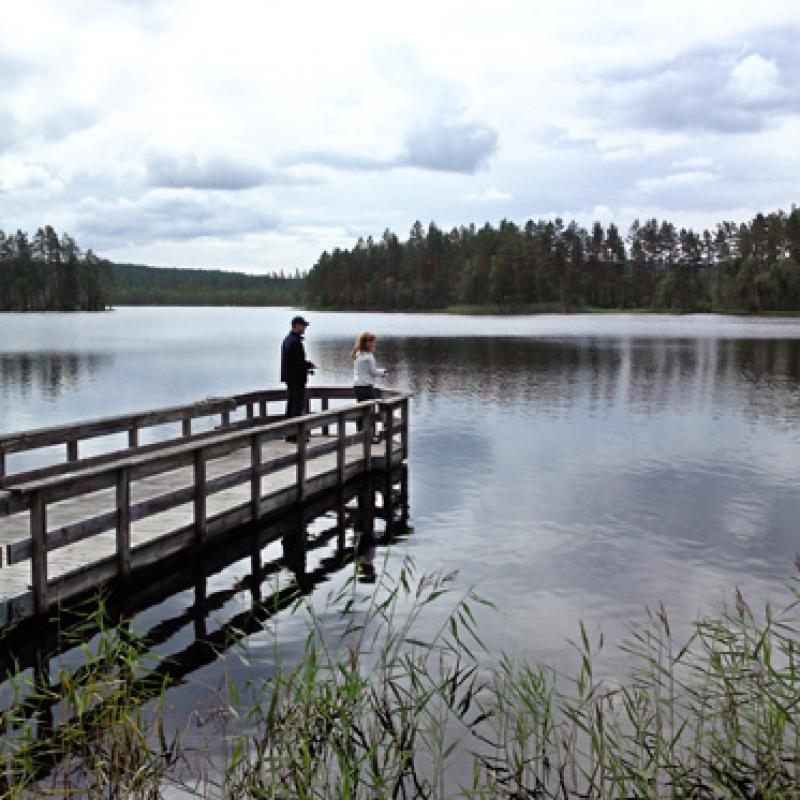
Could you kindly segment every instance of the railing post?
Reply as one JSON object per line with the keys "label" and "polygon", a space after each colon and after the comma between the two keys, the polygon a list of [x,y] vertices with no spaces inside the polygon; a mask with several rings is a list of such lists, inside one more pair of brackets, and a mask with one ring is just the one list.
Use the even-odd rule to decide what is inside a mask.
{"label": "railing post", "polygon": [[138,426],[135,422],[128,430],[128,448],[137,448],[139,445],[139,430]]}
{"label": "railing post", "polygon": [[363,455],[365,463],[365,467],[366,471],[371,471],[372,461],[371,454],[372,448],[374,405],[370,405],[362,409],[363,417]]}
{"label": "railing post", "polygon": [[131,567],[130,546],[130,487],[129,472],[127,468],[120,468],[117,473],[116,495],[117,513],[116,539],[117,549],[118,575],[123,578],[127,578],[130,574]]}
{"label": "railing post", "polygon": [[45,614],[49,608],[47,562],[47,514],[45,497],[41,490],[34,493],[30,513],[30,530],[32,550],[31,561],[31,575],[35,610],[36,614]]}
{"label": "railing post", "polygon": [[404,461],[408,459],[409,447],[409,427],[410,423],[409,416],[410,410],[408,397],[405,397],[402,402],[401,409],[401,438],[402,458]]}
{"label": "railing post", "polygon": [[[329,410],[329,398],[327,394],[322,394],[321,401],[321,409],[323,413]],[[329,427],[327,424],[322,427],[322,435],[327,437],[329,434]]]}
{"label": "railing post", "polygon": [[230,425],[230,410],[227,408],[221,412],[221,427],[226,427]]}
{"label": "railing post", "polygon": [[251,439],[251,515],[253,520],[258,519],[260,512],[261,482],[261,474],[262,452],[260,435],[256,434]]}
{"label": "railing post", "polygon": [[296,436],[297,442],[297,498],[298,502],[303,500],[305,494],[306,472],[307,465],[306,460],[307,443],[306,440],[306,424],[302,422],[297,424],[297,431]]}
{"label": "railing post", "polygon": [[393,448],[394,422],[394,405],[387,403],[385,407],[384,424],[385,448],[385,468],[390,471],[392,466]]}
{"label": "railing post", "polygon": [[206,463],[204,450],[201,448],[195,451],[194,458],[194,519],[196,539],[199,544],[203,544],[206,539],[207,528],[206,509]]}
{"label": "railing post", "polygon": [[246,408],[246,416],[248,420],[252,420],[254,417],[254,402],[248,402]]}
{"label": "railing post", "polygon": [[259,405],[259,413],[260,417],[265,418],[268,416],[268,404],[266,400],[260,400]]}
{"label": "railing post", "polygon": [[346,460],[346,412],[342,411],[337,415],[337,480],[340,485],[344,483],[345,478]]}
{"label": "railing post", "polygon": [[6,454],[4,450],[0,448],[0,479],[5,478],[6,464]]}
{"label": "railing post", "polygon": [[71,439],[66,442],[67,450],[67,459],[70,463],[78,460],[78,439]]}
{"label": "railing post", "polygon": [[182,433],[183,437],[190,437],[192,434],[192,421],[190,417],[182,419]]}

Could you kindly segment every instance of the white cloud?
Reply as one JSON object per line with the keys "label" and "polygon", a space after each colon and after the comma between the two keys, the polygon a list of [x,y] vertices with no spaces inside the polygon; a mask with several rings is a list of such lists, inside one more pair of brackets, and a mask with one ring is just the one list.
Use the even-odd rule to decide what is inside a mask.
{"label": "white cloud", "polygon": [[731,71],[731,87],[734,93],[748,102],[757,102],[770,99],[779,93],[779,70],[774,60],[765,58],[759,54],[755,53],[747,56],[736,64]]}
{"label": "white cloud", "polygon": [[672,174],[666,176],[640,179],[636,182],[636,189],[645,194],[652,194],[667,189],[683,188],[689,189],[711,183],[717,180],[717,175],[712,172],[704,170],[691,170]]}
{"label": "white cloud", "polygon": [[513,200],[513,196],[511,193],[504,191],[492,186],[476,192],[476,191],[469,192],[465,195],[465,199],[471,202],[482,203],[500,203]]}

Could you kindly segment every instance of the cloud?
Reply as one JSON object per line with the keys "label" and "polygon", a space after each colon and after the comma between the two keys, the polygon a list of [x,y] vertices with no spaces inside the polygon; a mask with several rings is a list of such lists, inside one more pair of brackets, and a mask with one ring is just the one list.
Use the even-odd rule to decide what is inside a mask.
{"label": "cloud", "polygon": [[684,131],[705,131],[727,134],[756,132],[765,129],[776,116],[800,114],[800,87],[794,79],[800,69],[800,49],[795,45],[800,38],[800,25],[791,29],[754,36],[743,53],[740,41],[683,52],[674,58],[657,64],[607,72],[594,100],[632,126],[673,132]]}
{"label": "cloud", "polygon": [[472,174],[487,165],[489,158],[497,151],[498,133],[488,124],[471,121],[460,121],[437,119],[412,129],[405,134],[402,152],[395,156],[382,158],[331,151],[319,151],[302,153],[287,157],[287,164],[315,164],[342,170],[383,171],[401,168],[416,168],[437,172]]}
{"label": "cloud", "polygon": [[226,155],[199,156],[195,154],[187,154],[180,156],[170,156],[151,153],[146,160],[146,166],[148,181],[151,186],[170,188],[186,188],[227,191],[239,191],[266,185],[306,185],[320,182],[309,178],[297,178],[286,172],[271,170],[252,160]]}
{"label": "cloud", "polygon": [[472,202],[483,203],[489,203],[504,202],[513,200],[513,195],[509,193],[492,186],[478,192],[470,192],[465,195],[465,199]]}
{"label": "cloud", "polygon": [[137,198],[122,198],[110,203],[96,198],[87,198],[80,204],[76,220],[79,233],[83,233],[94,246],[114,246],[161,241],[183,241],[209,237],[222,237],[235,238],[249,233],[276,229],[279,223],[279,217],[250,203],[237,202],[204,193],[185,189],[181,190],[155,189]]}
{"label": "cloud", "polygon": [[10,157],[0,159],[0,194],[13,194],[35,192],[52,193],[63,189],[63,185],[44,165],[26,162]]}
{"label": "cloud", "polygon": [[653,194],[666,189],[687,189],[711,183],[717,180],[718,176],[713,172],[702,170],[695,170],[676,173],[661,177],[639,179],[636,183],[636,190],[646,194]]}
{"label": "cloud", "polygon": [[773,98],[780,93],[779,82],[779,70],[774,60],[768,60],[756,52],[744,58],[735,65],[731,71],[731,77],[730,84],[732,91],[746,102],[755,103]]}

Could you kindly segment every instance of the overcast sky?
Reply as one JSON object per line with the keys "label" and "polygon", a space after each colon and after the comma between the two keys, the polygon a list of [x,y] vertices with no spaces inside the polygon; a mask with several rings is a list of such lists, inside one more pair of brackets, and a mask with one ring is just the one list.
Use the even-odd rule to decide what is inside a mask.
{"label": "overcast sky", "polygon": [[415,219],[444,226],[559,216],[628,225],[634,217],[667,217],[679,225],[700,227],[800,202],[800,0],[724,0],[521,2],[337,2],[293,3],[184,0],[123,0],[103,2],[22,0],[4,3],[0,39],[0,229],[32,229],[50,222],[106,257],[143,263],[234,267],[252,271],[311,267],[320,252],[390,227],[404,238]]}

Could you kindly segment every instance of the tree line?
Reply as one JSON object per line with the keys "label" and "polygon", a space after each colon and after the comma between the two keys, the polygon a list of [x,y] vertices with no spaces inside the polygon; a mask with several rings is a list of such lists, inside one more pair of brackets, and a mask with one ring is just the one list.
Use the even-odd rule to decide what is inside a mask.
{"label": "tree line", "polygon": [[106,309],[109,301],[110,263],[100,258],[90,249],[82,251],[73,238],[66,233],[58,234],[51,225],[38,229],[32,237],[22,230],[7,235],[0,229],[0,311],[97,311]]}
{"label": "tree line", "polygon": [[255,275],[211,269],[199,269],[156,267],[131,264],[114,264],[112,268],[112,302],[116,305],[190,305],[293,306],[302,304],[304,281],[299,272],[293,275],[280,272],[264,275]]}
{"label": "tree line", "polygon": [[678,311],[800,311],[800,210],[793,206],[790,212],[759,213],[749,223],[721,222],[712,230],[696,231],[655,219],[633,222],[626,235],[614,224],[594,223],[590,229],[559,219],[526,222],[522,227],[505,219],[497,227],[468,225],[445,231],[432,222],[426,230],[418,220],[405,243],[387,229],[379,240],[360,238],[354,248],[324,251],[306,278],[306,300],[310,306],[349,309],[431,309],[489,305],[502,311],[520,308],[561,310],[598,309],[660,309]]}

